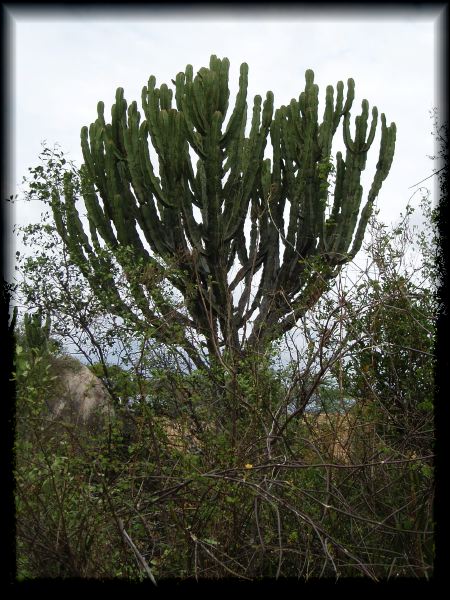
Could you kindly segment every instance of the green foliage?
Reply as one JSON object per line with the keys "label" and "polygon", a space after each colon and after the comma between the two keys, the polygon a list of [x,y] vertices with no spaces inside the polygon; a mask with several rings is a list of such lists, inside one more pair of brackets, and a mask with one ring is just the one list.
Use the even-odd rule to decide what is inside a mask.
{"label": "green foliage", "polygon": [[[298,351],[288,364],[275,365],[281,349],[276,345],[264,354],[246,353],[235,370],[231,355],[207,369],[190,369],[181,361],[127,329],[110,326],[122,344],[119,363],[97,360],[91,367],[116,396],[117,420],[95,437],[61,424],[49,423],[45,403],[58,388],[51,365],[54,349],[26,342],[19,326],[15,366],[18,387],[17,468],[18,558],[21,578],[79,576],[143,578],[146,572],[121,533],[118,518],[155,577],[278,577],[362,576],[377,579],[399,575],[428,577],[433,561],[432,537],[433,443],[432,362],[428,359],[433,341],[434,304],[428,258],[413,274],[403,268],[404,245],[417,240],[423,256],[429,258],[431,242],[425,235],[408,237],[407,218],[395,236],[373,221],[371,247],[376,269],[367,273],[337,307],[330,288],[305,326],[305,353]],[[80,314],[100,349],[107,349],[110,338],[88,321],[87,302]],[[399,398],[406,410],[395,408]],[[325,345],[325,331],[332,331]]]}
{"label": "green foliage", "polygon": [[[111,428],[92,439],[91,434],[52,417],[49,407],[52,397],[60,393],[58,374],[52,353],[35,347],[27,349],[21,345],[25,337],[18,330],[16,347],[14,376],[17,392],[17,417],[15,450],[16,462],[15,474],[17,523],[17,576],[19,580],[40,577],[70,577],[135,576],[136,571],[131,561],[121,562],[120,570],[114,565],[120,556],[120,540],[111,517],[101,508],[106,500],[105,487],[123,467],[118,452],[120,448],[120,429]],[[102,564],[100,556],[110,556],[111,564]]]}
{"label": "green foliage", "polygon": [[[415,447],[422,446],[430,452],[429,436],[424,434],[432,425],[432,410],[434,394],[434,356],[435,322],[437,313],[436,282],[434,270],[427,261],[434,242],[432,235],[424,229],[417,241],[422,250],[424,260],[417,277],[413,268],[405,269],[402,274],[398,266],[404,256],[405,246],[411,242],[405,222],[395,229],[393,236],[388,235],[382,226],[374,224],[373,242],[371,250],[379,275],[366,283],[359,291],[364,297],[367,305],[354,327],[362,336],[360,343],[365,349],[352,357],[346,367],[346,387],[357,397],[362,397],[379,406],[389,416],[387,428],[385,417],[383,421],[385,430],[400,436],[400,440]],[[423,205],[430,226],[431,213],[426,201]],[[413,212],[408,211],[405,221]]]}
{"label": "green foliage", "polygon": [[[235,382],[228,379],[224,394],[220,373],[155,373],[149,388],[172,392],[172,418],[167,418],[146,402],[127,409],[132,419],[125,439],[119,415],[118,426],[94,438],[62,426],[47,426],[41,398],[51,393],[53,381],[43,377],[45,358],[31,366],[22,362],[17,369],[18,384],[17,492],[19,576],[23,578],[80,576],[140,578],[145,575],[119,533],[118,517],[157,579],[168,577],[247,577],[363,575],[377,577],[385,571],[369,564],[402,556],[415,528],[426,527],[426,517],[411,510],[405,476],[392,460],[392,449],[387,450],[385,467],[379,462],[356,470],[326,469],[320,464],[337,461],[324,444],[329,429],[311,427],[311,421],[296,422],[267,456],[267,430],[287,391],[279,374],[250,359]],[[432,475],[429,465],[411,461],[411,485],[420,506]],[[236,400],[248,409],[241,413],[233,435],[222,416],[221,403]],[[378,506],[364,507],[373,486],[387,485],[392,481],[399,481]],[[132,379],[127,383],[127,371],[111,368],[110,379],[124,394],[133,393]],[[408,523],[399,504],[405,504],[414,520]],[[355,445],[353,461],[361,462],[362,453]]]}

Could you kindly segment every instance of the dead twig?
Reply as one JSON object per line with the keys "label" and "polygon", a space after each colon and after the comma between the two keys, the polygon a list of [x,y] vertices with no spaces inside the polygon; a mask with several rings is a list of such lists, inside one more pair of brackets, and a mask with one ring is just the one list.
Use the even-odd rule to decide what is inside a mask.
{"label": "dead twig", "polygon": [[154,585],[157,586],[157,583],[151,570],[148,564],[145,559],[139,551],[127,532],[126,531],[122,519],[118,518],[118,522],[121,533],[124,539],[132,549],[138,561],[141,566],[146,572]]}

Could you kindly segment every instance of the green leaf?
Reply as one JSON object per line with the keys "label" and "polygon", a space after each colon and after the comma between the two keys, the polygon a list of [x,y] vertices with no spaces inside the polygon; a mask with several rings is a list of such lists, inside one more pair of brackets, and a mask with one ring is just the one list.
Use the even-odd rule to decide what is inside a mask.
{"label": "green leaf", "polygon": [[203,541],[207,543],[215,546],[219,545],[219,542],[216,540],[211,538],[207,538],[203,540]]}

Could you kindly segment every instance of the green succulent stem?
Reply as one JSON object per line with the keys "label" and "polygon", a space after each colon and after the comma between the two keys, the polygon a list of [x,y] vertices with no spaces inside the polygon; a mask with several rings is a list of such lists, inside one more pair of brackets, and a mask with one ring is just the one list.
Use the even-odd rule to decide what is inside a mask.
{"label": "green succulent stem", "polygon": [[[374,202],[391,166],[395,146],[396,130],[394,122],[388,127],[383,113],[379,159],[374,179],[362,211],[363,191],[360,181],[376,133],[378,112],[374,106],[369,127],[369,104],[365,99],[352,131],[351,110],[355,94],[354,81],[327,87],[323,115],[319,119],[319,92],[312,69],[305,72],[305,86],[298,98],[275,110],[273,93],[254,97],[250,124],[247,128],[248,64],[241,64],[238,91],[229,116],[229,61],[212,55],[208,68],[203,67],[195,74],[190,64],[172,80],[174,91],[151,76],[142,91],[142,120],[136,101],[127,106],[122,87],[117,89],[109,123],[105,122],[103,101],[97,104],[97,120],[80,131],[84,162],[80,172],[82,196],[86,207],[90,236],[86,235],[76,207],[70,180],[65,181],[64,202],[55,194],[52,203],[57,230],[88,279],[94,284],[97,269],[106,267],[105,258],[100,258],[102,246],[108,247],[120,263],[120,248],[127,248],[138,262],[152,266],[185,298],[185,312],[173,309],[154,286],[145,286],[139,278],[128,279],[137,307],[163,339],[175,341],[193,355],[187,334],[189,326],[204,338],[211,358],[243,353],[245,345],[261,349],[288,330],[317,300],[317,295],[342,265],[359,251]],[[332,158],[332,144],[342,118],[345,153]],[[109,292],[122,305],[112,283]],[[149,309],[150,302],[158,303],[159,313]],[[271,158],[266,157],[267,141],[271,144]],[[257,288],[254,279],[259,270],[261,274]],[[173,323],[180,325],[175,337]],[[331,176],[335,180],[331,195]],[[252,333],[242,337],[243,329]],[[176,265],[176,270],[161,265]]]}

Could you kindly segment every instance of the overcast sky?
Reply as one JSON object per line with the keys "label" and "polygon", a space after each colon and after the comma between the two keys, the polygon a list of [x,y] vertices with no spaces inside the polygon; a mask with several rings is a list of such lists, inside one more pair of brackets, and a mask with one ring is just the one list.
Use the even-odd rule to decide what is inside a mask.
{"label": "overcast sky", "polygon": [[[443,5],[429,9],[423,3],[395,13],[380,6],[374,13],[341,10],[339,17],[330,7],[313,10],[286,8],[271,9],[269,5],[253,8],[251,13],[236,12],[235,8],[217,11],[180,12],[151,8],[134,12],[130,9],[117,13],[109,9],[88,12],[87,5],[78,7],[75,13],[24,9],[17,5],[7,6],[11,22],[11,81],[13,169],[11,183],[15,194],[29,166],[37,166],[42,140],[52,146],[56,141],[70,158],[81,164],[80,129],[95,120],[97,101],[105,101],[105,116],[109,115],[117,87],[123,87],[128,104],[135,99],[140,106],[141,89],[154,74],[159,85],[164,82],[170,85],[171,79],[189,63],[197,70],[208,65],[211,54],[230,59],[230,111],[234,103],[240,64],[245,61],[249,66],[248,104],[252,105],[254,95],[273,90],[276,106],[287,103],[304,89],[304,71],[309,68],[314,70],[319,89],[319,115],[323,113],[326,86],[353,77],[357,88],[351,118],[358,114],[364,97],[386,115],[388,124],[395,120],[397,127],[397,146],[392,169],[382,188],[378,201],[382,216],[389,222],[395,221],[413,191],[408,188],[431,173],[433,164],[427,156],[434,153],[430,112],[438,104],[436,67],[439,60],[439,32],[437,28]],[[15,222],[22,224],[39,220],[41,207],[20,202],[15,205]],[[369,155],[365,191],[367,195],[379,153],[379,123],[378,133]],[[341,127],[335,137],[342,138]]]}

